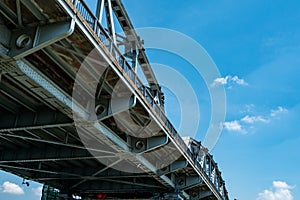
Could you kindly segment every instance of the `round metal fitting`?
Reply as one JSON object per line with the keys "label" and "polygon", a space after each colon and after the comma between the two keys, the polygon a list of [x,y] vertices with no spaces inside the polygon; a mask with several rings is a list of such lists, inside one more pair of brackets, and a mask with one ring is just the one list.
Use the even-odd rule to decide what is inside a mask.
{"label": "round metal fitting", "polygon": [[30,36],[27,35],[27,34],[23,34],[19,36],[16,40],[16,46],[19,48],[24,48],[30,44],[31,40]]}
{"label": "round metal fitting", "polygon": [[95,111],[96,115],[100,115],[101,114],[105,111],[105,107],[102,105],[100,104],[95,107]]}
{"label": "round metal fitting", "polygon": [[141,150],[145,145],[143,141],[137,141],[135,145],[136,149]]}

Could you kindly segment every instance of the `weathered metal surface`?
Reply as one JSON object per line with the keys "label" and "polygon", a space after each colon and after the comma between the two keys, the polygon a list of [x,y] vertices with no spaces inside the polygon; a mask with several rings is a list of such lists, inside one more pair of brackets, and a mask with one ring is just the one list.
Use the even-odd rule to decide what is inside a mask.
{"label": "weathered metal surface", "polygon": [[[217,166],[210,155],[206,153],[200,160],[195,159],[195,154],[185,144],[173,126],[164,114],[163,107],[154,101],[153,90],[160,90],[156,80],[149,63],[122,3],[118,0],[105,0],[112,5],[106,4],[108,27],[104,28],[82,0],[43,0],[21,1],[0,0],[0,29],[3,33],[0,38],[0,165],[0,169],[61,189],[66,194],[81,194],[84,198],[101,191],[115,197],[132,198],[136,197],[151,198],[157,194],[173,195],[188,199],[228,199],[226,188]],[[125,54],[118,49],[113,26],[113,11],[126,34],[128,40],[136,42],[137,58],[147,76],[150,88],[144,86],[135,73],[134,65],[129,65],[125,58]],[[88,64],[88,69],[85,73],[78,88],[80,105],[72,105],[72,95],[75,79],[83,63]],[[125,165],[129,165],[144,173],[122,172],[114,167]],[[73,113],[83,119],[97,120],[98,123],[84,122],[77,127],[74,122]],[[115,94],[118,99],[118,109],[110,107]],[[97,70],[103,70],[103,75],[99,78],[95,77]],[[85,59],[95,49],[94,59]],[[92,145],[87,147],[83,144],[85,140],[92,141]],[[96,91],[92,91],[88,86],[96,84]],[[131,95],[129,104],[122,100]],[[164,157],[167,164],[158,162]],[[91,115],[91,111],[96,113],[95,118]],[[132,60],[135,52],[130,52]],[[92,104],[90,98],[96,100]],[[153,137],[153,132],[158,133]],[[108,163],[103,163],[104,158]]]}

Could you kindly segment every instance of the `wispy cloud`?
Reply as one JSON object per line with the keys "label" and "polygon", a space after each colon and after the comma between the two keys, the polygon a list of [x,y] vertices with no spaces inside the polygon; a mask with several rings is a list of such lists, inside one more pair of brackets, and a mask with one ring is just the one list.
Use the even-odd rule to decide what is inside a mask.
{"label": "wispy cloud", "polygon": [[234,76],[228,75],[225,77],[216,78],[211,85],[211,87],[213,87],[221,85],[231,85],[235,84],[245,86],[249,84],[245,81],[245,80],[238,77],[239,76]]}
{"label": "wispy cloud", "polygon": [[261,116],[251,116],[247,115],[241,119],[241,121],[249,124],[254,124],[252,123],[258,122],[269,123],[270,121],[270,120],[265,118]]}
{"label": "wispy cloud", "polygon": [[7,181],[3,183],[1,187],[1,191],[2,193],[6,193],[16,195],[20,195],[24,194],[24,190],[18,185],[14,183],[12,183],[8,181]]}
{"label": "wispy cloud", "polygon": [[273,188],[270,190],[265,190],[262,192],[258,194],[257,200],[293,200],[293,196],[291,190],[291,189],[295,188],[293,186],[289,186],[286,182],[280,181],[273,181]]}
{"label": "wispy cloud", "polygon": [[36,188],[32,188],[32,192],[37,196],[42,196],[42,186]]}
{"label": "wispy cloud", "polygon": [[270,116],[273,117],[279,116],[278,115],[283,113],[287,113],[289,111],[287,109],[280,106],[275,110],[271,110]]}
{"label": "wispy cloud", "polygon": [[255,105],[253,104],[246,104],[245,107],[247,112],[252,112],[255,107]]}
{"label": "wispy cloud", "polygon": [[285,108],[281,106],[277,106],[279,107],[275,110],[271,110],[268,114],[264,116],[260,115],[246,115],[238,120],[236,120],[225,122],[223,124],[224,129],[228,131],[233,131],[243,133],[248,133],[248,129],[253,128],[253,125],[257,123],[262,123],[266,124],[271,122],[274,118],[278,118],[280,115],[281,114],[288,112],[289,111]]}

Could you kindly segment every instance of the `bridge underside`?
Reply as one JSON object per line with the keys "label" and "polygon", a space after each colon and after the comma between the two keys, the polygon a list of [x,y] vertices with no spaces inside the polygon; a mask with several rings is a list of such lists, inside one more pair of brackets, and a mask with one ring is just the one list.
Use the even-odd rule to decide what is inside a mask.
{"label": "bridge underside", "polygon": [[[152,198],[156,195],[175,194],[187,199],[221,199],[217,191],[224,186],[221,179],[214,178],[218,186],[209,186],[211,179],[206,175],[199,177],[199,173],[178,147],[178,143],[174,142],[177,136],[170,136],[164,119],[152,110],[158,109],[151,94],[144,85],[137,81],[133,67],[127,63],[126,59],[110,41],[105,29],[97,25],[97,21],[89,21],[78,10],[85,8],[83,0],[77,8],[73,6],[73,1],[56,0],[22,1],[0,0],[0,165],[0,169],[34,181],[54,187],[69,195],[78,194],[83,197],[96,198],[95,194],[104,193],[109,197],[130,199],[137,198]],[[87,69],[79,79],[77,75],[82,68]],[[209,164],[210,173],[218,168]],[[117,108],[112,107],[114,98],[118,104]],[[207,157],[207,163],[213,163],[212,158]],[[116,7],[118,1],[110,1]],[[77,88],[74,101],[74,87]],[[122,169],[123,165],[131,170]],[[74,105],[78,108],[74,112]]]}

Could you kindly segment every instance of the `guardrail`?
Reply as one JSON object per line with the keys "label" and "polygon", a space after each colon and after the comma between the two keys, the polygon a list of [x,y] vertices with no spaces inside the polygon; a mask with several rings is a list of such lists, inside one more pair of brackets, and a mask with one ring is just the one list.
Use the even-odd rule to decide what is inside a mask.
{"label": "guardrail", "polygon": [[212,157],[209,153],[203,158],[201,162],[196,161],[196,159],[192,159],[195,157],[192,152],[185,143],[175,128],[166,116],[164,112],[160,107],[154,100],[154,98],[149,88],[144,85],[132,68],[120,51],[120,50],[113,42],[111,38],[107,32],[87,5],[84,0],[64,0],[67,1],[71,1],[75,7],[91,28],[92,28],[99,38],[117,60],[119,64],[147,101],[152,107],[155,112],[161,119],[164,124],[167,128],[169,132],[173,135],[177,142],[181,147],[190,157],[194,162],[194,163],[203,173],[206,177],[220,194],[224,200],[229,200],[225,186],[225,181],[221,178],[221,173],[218,169],[217,164],[213,161]]}

